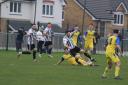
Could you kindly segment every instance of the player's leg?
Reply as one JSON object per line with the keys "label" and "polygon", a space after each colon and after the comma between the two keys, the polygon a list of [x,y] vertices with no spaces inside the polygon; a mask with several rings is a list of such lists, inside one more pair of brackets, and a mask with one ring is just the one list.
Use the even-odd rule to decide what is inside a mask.
{"label": "player's leg", "polygon": [[57,65],[61,64],[64,60],[68,58],[68,56],[67,56],[69,53],[67,49],[65,47],[64,52],[64,53],[60,60],[57,62]]}
{"label": "player's leg", "polygon": [[120,79],[119,75],[120,71],[120,62],[116,62],[115,71],[115,79]]}
{"label": "player's leg", "polygon": [[40,48],[39,49],[40,41],[37,41],[37,52],[39,52]]}
{"label": "player's leg", "polygon": [[[88,47],[88,51],[87,52],[89,56],[90,54],[90,57],[93,51],[94,47],[94,46],[93,42],[91,42]],[[91,61],[95,61],[96,63],[96,59],[95,59],[91,57]]]}
{"label": "player's leg", "polygon": [[90,53],[90,48],[94,47],[88,43],[85,43],[85,46],[84,51],[85,49],[84,55],[92,61],[94,61],[96,60],[92,58],[90,54],[91,52]]}
{"label": "player's leg", "polygon": [[49,45],[48,48],[48,56],[50,57],[54,57],[50,54],[52,54],[52,45]]}
{"label": "player's leg", "polygon": [[115,64],[115,79],[120,79],[119,75],[120,71],[120,67],[121,63],[119,58],[115,53],[112,57],[112,60]]}
{"label": "player's leg", "polygon": [[49,41],[48,50],[48,56],[52,58],[54,56],[50,55],[52,54],[52,41]]}
{"label": "player's leg", "polygon": [[86,51],[85,50],[84,54],[88,59],[89,57],[89,60],[93,61],[97,61],[93,58],[92,58],[90,54]]}
{"label": "player's leg", "polygon": [[17,58],[20,58],[20,56],[22,53],[22,43],[20,42],[16,42],[16,48],[17,54]]}
{"label": "player's leg", "polygon": [[80,56],[76,54],[80,52],[80,49],[77,47],[76,47],[70,50],[70,52],[71,56],[75,58],[75,60],[79,65],[80,63],[78,60],[78,59]]}
{"label": "player's leg", "polygon": [[47,42],[49,41],[45,41],[44,44],[45,53],[47,53],[47,49],[48,47]]}
{"label": "player's leg", "polygon": [[43,41],[39,41],[38,44],[38,45],[39,57],[41,57],[42,51]]}
{"label": "player's leg", "polygon": [[51,55],[52,51],[51,53],[52,49],[52,45],[50,45],[47,47],[47,51],[48,57],[52,58],[54,56]]}
{"label": "player's leg", "polygon": [[68,64],[74,65],[78,65],[78,63],[76,61],[75,57],[71,57],[66,60],[70,63]]}
{"label": "player's leg", "polygon": [[107,58],[107,66],[105,68],[104,72],[102,76],[102,78],[106,78],[107,76],[108,71],[111,69],[113,64],[112,65],[112,61],[108,56]]}
{"label": "player's leg", "polygon": [[32,43],[31,48],[33,57],[33,61],[36,62],[37,61],[36,56],[36,51],[34,43],[33,45]]}

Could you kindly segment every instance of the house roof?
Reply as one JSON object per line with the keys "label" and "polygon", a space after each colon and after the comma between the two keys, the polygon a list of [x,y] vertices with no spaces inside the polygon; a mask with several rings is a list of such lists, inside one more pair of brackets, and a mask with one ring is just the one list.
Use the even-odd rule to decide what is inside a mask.
{"label": "house roof", "polygon": [[125,4],[127,11],[128,9],[128,0],[123,0],[124,6]]}
{"label": "house roof", "polygon": [[[112,19],[114,19],[111,12],[115,11],[117,7],[118,7],[121,2],[124,3],[124,4],[127,8],[125,9],[128,9],[128,4],[128,0],[75,0],[84,8],[85,5],[85,9],[89,12],[91,12],[89,13],[97,19],[114,20]],[[85,1],[87,2],[84,2]]]}
{"label": "house roof", "polygon": [[[26,31],[30,28],[31,28],[32,25],[30,21],[21,21],[13,20],[9,20],[9,24],[13,29],[18,30],[20,28],[24,28],[25,32]],[[53,31],[59,33],[64,33],[65,31],[65,30],[61,28],[61,27],[56,24],[52,24],[53,26]],[[47,23],[40,23],[40,26],[44,25],[42,26],[46,27],[47,25]]]}

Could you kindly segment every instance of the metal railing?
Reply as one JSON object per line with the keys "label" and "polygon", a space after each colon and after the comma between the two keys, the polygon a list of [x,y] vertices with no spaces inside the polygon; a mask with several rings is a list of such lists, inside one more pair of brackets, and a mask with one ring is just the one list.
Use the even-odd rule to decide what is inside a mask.
{"label": "metal railing", "polygon": [[[0,33],[0,49],[5,50],[15,50],[15,45],[16,35],[18,34],[14,33],[8,33],[8,37],[7,38],[7,33]],[[54,51],[62,51],[63,49],[63,41],[62,43],[63,39],[62,41],[64,34],[65,33],[55,33],[54,37],[53,38],[53,47]],[[27,48],[27,36],[24,36],[23,41],[23,45],[22,43],[23,50],[26,50]],[[38,42],[36,40],[33,42],[37,45],[36,43]]]}
{"label": "metal railing", "polygon": [[[8,50],[6,49],[11,50],[15,50],[15,45],[16,33],[9,33],[7,38],[7,33],[0,33],[0,49],[4,50]],[[57,51],[58,52],[63,51],[63,39],[62,41],[64,34],[60,33],[55,33],[54,37],[53,38],[53,51]],[[96,46],[96,52],[99,53],[104,53],[104,46],[106,38],[100,38],[97,43]],[[123,52],[126,53],[128,49],[128,39],[123,39],[123,42],[121,46],[123,48]],[[24,36],[23,49],[24,50],[28,49],[27,48],[27,38],[28,37]],[[37,43],[36,40],[35,43]]]}

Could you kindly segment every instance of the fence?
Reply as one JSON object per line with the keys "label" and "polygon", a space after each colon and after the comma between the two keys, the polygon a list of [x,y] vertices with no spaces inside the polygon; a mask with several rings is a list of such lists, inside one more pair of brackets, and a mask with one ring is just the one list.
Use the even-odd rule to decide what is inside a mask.
{"label": "fence", "polygon": [[[15,43],[16,33],[8,33],[10,34],[4,33],[0,33],[0,49],[5,50],[9,49],[10,50],[15,50]],[[58,52],[63,51],[63,39],[62,41],[64,34],[59,33],[55,33],[54,37],[53,38],[53,51],[57,51]],[[101,38],[97,41],[99,42],[96,44],[96,49],[97,53],[104,53],[104,44],[106,39],[105,38]],[[128,49],[127,50],[128,46],[128,40],[127,39],[123,39],[123,42],[121,46],[123,48],[123,52],[126,53]],[[27,41],[26,43],[27,39],[25,38],[27,38],[25,35],[23,45],[23,50],[26,50],[27,48]]]}
{"label": "fence", "polygon": [[[16,33],[7,33],[9,34],[5,33],[0,33],[0,49],[5,50],[15,50],[15,45]],[[55,33],[54,37],[53,38],[53,47],[54,51],[62,51],[63,49],[63,45],[62,41],[64,34],[62,33]],[[23,44],[22,47],[23,45],[23,50],[26,50],[27,48],[27,36],[24,36]],[[36,41],[33,43],[38,43]]]}

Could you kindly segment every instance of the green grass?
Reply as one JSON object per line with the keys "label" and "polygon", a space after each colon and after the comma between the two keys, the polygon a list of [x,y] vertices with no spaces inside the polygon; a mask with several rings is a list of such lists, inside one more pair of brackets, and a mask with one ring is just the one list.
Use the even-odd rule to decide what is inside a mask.
{"label": "green grass", "polygon": [[66,62],[65,62],[58,66],[53,64],[55,64],[59,59],[59,56],[63,54],[61,53],[54,53],[54,58],[48,58],[46,54],[44,54],[42,58],[38,58],[39,62],[32,62],[32,56],[30,55],[22,55],[21,59],[19,61],[16,57],[16,53],[12,51],[7,51],[9,52],[4,51],[0,51],[0,85],[127,85],[128,83],[128,57],[125,57],[121,58],[122,64],[121,68],[121,72],[120,76],[124,79],[122,80],[115,80],[113,79],[114,75],[114,67],[110,73],[109,74],[107,79],[101,79],[101,76],[104,70],[105,66],[105,59],[104,55],[95,55],[92,57],[96,57],[97,61],[96,64],[100,65],[96,67],[92,67],[74,66],[70,65]]}

